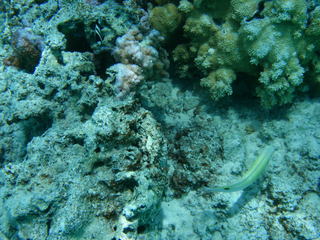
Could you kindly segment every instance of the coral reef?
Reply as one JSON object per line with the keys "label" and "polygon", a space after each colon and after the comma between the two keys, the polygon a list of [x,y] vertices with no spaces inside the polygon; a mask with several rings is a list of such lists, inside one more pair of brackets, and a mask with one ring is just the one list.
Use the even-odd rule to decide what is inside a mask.
{"label": "coral reef", "polygon": [[[35,68],[30,71],[10,66],[1,65],[0,84],[0,170],[0,239],[68,239],[77,237],[81,239],[132,238],[146,229],[154,229],[154,216],[159,213],[166,181],[166,142],[150,112],[142,108],[138,102],[129,97],[122,101],[113,94],[110,79],[105,74],[106,68],[118,66],[116,61],[122,61],[126,64],[135,63],[141,70],[141,76],[150,77],[161,68],[157,65],[161,58],[150,43],[159,41],[156,31],[151,31],[146,41],[141,34],[138,49],[134,52],[128,50],[134,46],[129,40],[115,43],[115,39],[127,39],[125,34],[132,26],[140,24],[141,10],[133,8],[111,1],[97,5],[93,2],[65,1],[36,3],[21,2],[23,11],[22,19],[13,19],[4,26],[5,33],[0,40],[0,62],[4,63],[11,52],[24,51],[19,47],[26,43],[31,50],[36,50],[40,43],[42,51]],[[34,18],[33,27],[21,28]],[[24,55],[30,61],[34,59],[32,55]],[[119,12],[128,12],[119,18]],[[14,9],[18,5],[10,4],[10,8]],[[125,47],[126,53],[118,47]],[[137,59],[140,49],[143,53]],[[15,30],[19,33],[16,39]],[[44,36],[41,40],[36,36]]]}
{"label": "coral reef", "polygon": [[[148,227],[152,229],[152,216],[157,215],[166,180],[166,176],[163,170],[166,143],[155,125],[157,124],[147,111],[135,106],[134,102],[128,102],[120,105],[111,102],[101,102],[94,112],[90,121],[75,123],[66,118],[64,122],[65,130],[58,123],[57,127],[49,127],[42,136],[35,137],[29,142],[26,152],[29,161],[8,163],[2,170],[0,175],[2,186],[1,199],[6,201],[1,203],[1,217],[0,231],[7,236],[12,236],[11,224],[16,223],[16,237],[24,239],[28,238],[37,239],[67,239],[80,233],[83,226],[97,225],[82,232],[82,239],[88,239],[94,235],[101,239],[105,238],[104,234],[110,238],[114,236],[133,235],[137,233],[137,229]],[[51,218],[51,224],[47,224],[47,218]],[[102,226],[106,228],[103,232],[99,233]],[[126,138],[131,134],[131,139]],[[133,110],[134,115],[129,114]]]}
{"label": "coral reef", "polygon": [[[119,240],[208,239],[244,240],[253,239],[314,239],[319,237],[320,215],[319,181],[320,171],[320,106],[318,98],[308,98],[297,93],[311,91],[314,97],[320,89],[319,26],[320,9],[317,1],[307,0],[262,1],[254,0],[152,0],[106,0],[17,0],[13,1],[0,1],[0,133],[0,239],[68,240],[73,239]],[[242,191],[205,193],[206,188],[236,182],[260,154],[262,148],[270,145],[275,150],[263,177]],[[240,92],[259,96],[263,106],[273,109],[267,111],[256,101],[238,94]],[[277,107],[293,101],[292,107]],[[206,87],[213,99],[226,101],[208,101],[209,95]],[[168,59],[173,60],[169,68]]]}
{"label": "coral reef", "polygon": [[[213,99],[218,100],[240,90],[235,88],[233,83],[237,81],[250,86],[251,90],[251,95],[258,96],[264,108],[271,108],[275,106],[291,103],[298,92],[304,91],[318,82],[317,78],[312,75],[315,69],[314,60],[319,58],[317,54],[320,47],[318,40],[320,36],[318,31],[319,7],[316,1],[290,0],[284,1],[264,1],[252,0],[248,1],[236,0],[220,1],[198,0],[193,1],[181,0],[177,6],[179,10],[175,15],[183,14],[184,19],[178,27],[183,28],[183,36],[171,54],[176,66],[178,75],[184,78],[200,78],[201,85],[208,88]],[[173,18],[171,14],[163,14],[161,21],[156,21],[156,16],[153,12],[167,11],[168,5],[173,3],[155,7],[151,11],[151,18],[154,14],[155,20],[151,22],[155,28],[164,29],[166,25],[170,26]],[[227,70],[229,77],[216,77]],[[160,30],[167,38],[172,36],[165,30]],[[199,73],[195,75],[195,68]]]}

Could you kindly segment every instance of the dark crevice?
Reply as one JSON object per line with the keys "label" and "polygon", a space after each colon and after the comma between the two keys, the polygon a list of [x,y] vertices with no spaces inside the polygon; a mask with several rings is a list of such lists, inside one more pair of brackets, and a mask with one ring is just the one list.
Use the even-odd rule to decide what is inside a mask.
{"label": "dark crevice", "polygon": [[235,98],[255,98],[255,96],[251,93],[254,93],[257,86],[257,76],[249,75],[250,74],[239,72],[241,73],[237,73],[237,77],[235,81],[232,83],[233,95],[231,95]]}
{"label": "dark crevice", "polygon": [[265,7],[264,5],[267,0],[262,0],[264,1],[260,1],[258,4],[258,8],[257,10],[252,17],[248,18],[246,21],[248,22],[254,19],[261,19],[265,17],[263,16],[262,15],[262,11],[263,11]]}
{"label": "dark crevice", "polygon": [[0,167],[2,168],[3,167],[4,159],[4,149],[1,145],[0,148]]}
{"label": "dark crevice", "polygon": [[138,225],[137,232],[138,234],[142,234],[145,233],[148,227],[148,225],[140,225],[139,227]]}
{"label": "dark crevice", "polygon": [[80,106],[80,110],[81,120],[83,122],[87,120],[91,117],[95,110],[97,106],[97,103],[93,103],[91,104],[83,104]]}
{"label": "dark crevice", "polygon": [[134,191],[134,188],[138,187],[139,185],[137,181],[137,180],[132,177],[133,178],[122,179],[124,180],[118,181],[112,181],[110,187],[114,190],[120,192],[122,192],[128,190]]}
{"label": "dark crevice", "polygon": [[30,118],[24,121],[23,124],[24,129],[25,141],[26,144],[31,141],[33,137],[35,137],[40,136],[52,126],[53,121],[50,116],[49,113],[43,113],[42,115]]}
{"label": "dark crevice", "polygon": [[58,26],[58,30],[65,35],[67,41],[66,44],[66,51],[75,52],[92,52],[90,45],[86,37],[85,30],[85,28],[83,22],[79,20],[71,20],[73,21],[68,21],[59,25]]}
{"label": "dark crevice", "polygon": [[69,137],[70,139],[71,144],[75,145],[78,144],[76,145],[84,146],[84,142],[85,142],[83,137],[79,136],[71,136]]}
{"label": "dark crevice", "polygon": [[103,51],[99,53],[94,55],[94,62],[96,73],[98,76],[104,79],[107,77],[106,73],[106,69],[112,65],[114,65],[116,62],[110,52],[106,51]]}

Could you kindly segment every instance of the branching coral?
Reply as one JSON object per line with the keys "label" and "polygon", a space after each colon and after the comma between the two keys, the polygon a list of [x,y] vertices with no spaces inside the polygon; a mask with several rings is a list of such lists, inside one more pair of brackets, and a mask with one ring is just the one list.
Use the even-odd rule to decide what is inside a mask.
{"label": "branching coral", "polygon": [[[251,94],[259,97],[262,105],[267,108],[292,102],[296,94],[303,85],[308,85],[315,80],[305,81],[306,75],[311,76],[311,72],[315,69],[314,60],[318,58],[316,53],[319,49],[319,40],[320,35],[319,24],[320,10],[316,1],[291,0],[280,1],[238,0],[221,1],[197,0],[192,1],[181,0],[177,6],[180,12],[184,15],[185,19],[181,25],[184,37],[171,53],[179,76],[183,78],[189,77],[193,78],[198,77],[194,72],[195,68],[202,74],[201,85],[209,88],[213,99],[218,100],[235,91],[232,87],[235,80],[244,81],[237,76],[245,74],[251,79],[256,79],[247,83],[253,85],[249,88],[255,90]],[[233,74],[224,74],[224,77],[218,77],[221,73],[222,69],[228,69],[229,73],[233,72]]]}
{"label": "branching coral", "polygon": [[229,69],[222,68],[212,72],[208,75],[208,77],[202,79],[201,82],[201,86],[208,87],[211,94],[214,99],[218,99],[226,95],[231,95],[232,93],[231,83],[235,80],[236,76],[233,70]]}

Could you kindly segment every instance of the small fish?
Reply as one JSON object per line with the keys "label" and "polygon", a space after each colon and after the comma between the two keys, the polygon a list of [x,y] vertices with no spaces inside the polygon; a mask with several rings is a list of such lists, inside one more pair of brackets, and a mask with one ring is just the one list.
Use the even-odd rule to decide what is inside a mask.
{"label": "small fish", "polygon": [[265,169],[271,158],[274,152],[274,148],[271,146],[267,146],[257,158],[250,169],[247,171],[239,181],[233,184],[225,186],[219,187],[207,188],[203,189],[207,192],[231,192],[238,191],[242,190],[246,188],[254,182],[264,173]]}

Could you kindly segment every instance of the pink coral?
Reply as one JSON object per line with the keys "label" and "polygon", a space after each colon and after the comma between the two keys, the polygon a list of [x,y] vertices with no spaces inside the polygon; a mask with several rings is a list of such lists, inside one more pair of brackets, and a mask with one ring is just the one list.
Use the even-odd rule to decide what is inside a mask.
{"label": "pink coral", "polygon": [[126,64],[118,63],[109,68],[109,71],[113,71],[116,73],[115,78],[115,84],[116,94],[120,97],[124,96],[125,94],[129,92],[129,90],[135,86],[143,80],[142,69],[138,66],[134,64]]}
{"label": "pink coral", "polygon": [[157,76],[163,76],[168,75],[166,71],[168,64],[167,56],[163,49],[160,48],[160,42],[163,40],[158,31],[154,30],[149,31],[145,34],[136,26],[124,35],[116,40],[116,48],[113,53],[116,60],[121,63],[112,66],[108,71],[115,72],[115,85],[116,91],[119,96],[123,96],[139,83],[149,78]]}

